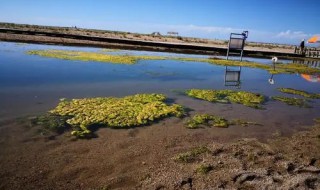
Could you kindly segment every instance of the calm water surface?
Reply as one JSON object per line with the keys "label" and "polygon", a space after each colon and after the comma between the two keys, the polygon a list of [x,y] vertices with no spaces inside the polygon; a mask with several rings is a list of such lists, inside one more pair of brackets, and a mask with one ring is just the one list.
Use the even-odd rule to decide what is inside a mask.
{"label": "calm water surface", "polygon": [[[263,70],[241,67],[241,84],[237,86],[225,86],[225,67],[212,65],[207,63],[175,61],[171,60],[142,60],[133,65],[120,65],[108,63],[62,60],[31,55],[27,55],[25,51],[39,49],[56,49],[98,52],[102,50],[98,48],[71,47],[23,44],[0,42],[0,116],[1,120],[30,115],[34,115],[45,112],[55,107],[60,98],[78,98],[104,96],[123,96],[138,93],[163,93],[175,102],[195,110],[191,112],[211,113],[231,118],[242,118],[261,122],[265,127],[259,128],[260,132],[264,132],[269,129],[287,131],[292,129],[296,130],[302,126],[312,124],[312,119],[320,116],[320,108],[318,99],[312,102],[314,108],[308,109],[289,106],[280,102],[268,101],[265,106],[266,110],[256,110],[240,105],[232,105],[214,104],[190,98],[175,92],[192,88],[215,89],[239,89],[263,94],[269,97],[275,95],[291,96],[279,93],[276,88],[281,87],[294,88],[320,94],[320,87],[319,76],[313,76],[294,74],[283,74],[272,76],[267,72]],[[205,58],[209,56],[137,51],[119,51],[115,52],[103,52],[114,54],[147,55],[158,55],[178,57],[196,57]],[[270,59],[257,59],[243,58],[246,60],[260,62],[266,64],[272,64]],[[274,85],[268,82],[269,77],[273,77]]]}

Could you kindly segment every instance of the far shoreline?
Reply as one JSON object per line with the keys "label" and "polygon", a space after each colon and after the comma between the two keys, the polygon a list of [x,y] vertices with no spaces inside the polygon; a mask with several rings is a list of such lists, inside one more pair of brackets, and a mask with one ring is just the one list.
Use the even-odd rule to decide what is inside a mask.
{"label": "far shoreline", "polygon": [[[131,50],[139,50],[180,53],[189,54],[197,54],[217,56],[226,56],[228,40],[216,40],[163,35],[157,36],[150,34],[139,34],[126,32],[110,31],[85,29],[81,29],[72,27],[55,27],[6,23],[0,23],[0,41],[29,43],[40,44],[56,45],[71,46],[90,47],[111,48]],[[246,42],[244,53],[244,56],[269,58],[275,56],[285,59],[299,58],[300,56],[294,53],[295,46],[291,45],[264,43],[250,42]]]}

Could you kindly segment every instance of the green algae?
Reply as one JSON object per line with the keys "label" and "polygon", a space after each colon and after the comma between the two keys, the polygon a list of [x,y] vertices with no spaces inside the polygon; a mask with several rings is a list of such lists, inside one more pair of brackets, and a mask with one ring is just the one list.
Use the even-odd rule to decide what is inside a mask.
{"label": "green algae", "polygon": [[316,68],[311,68],[306,65],[293,63],[289,64],[278,63],[275,68],[270,65],[254,62],[245,61],[227,60],[215,58],[188,58],[182,57],[160,56],[146,56],[124,55],[112,55],[107,53],[114,50],[106,50],[101,53],[91,52],[74,51],[66,50],[32,50],[27,52],[28,54],[32,55],[36,55],[53,58],[64,59],[69,60],[92,61],[105,62],[109,63],[122,64],[135,64],[139,60],[176,60],[183,61],[200,62],[204,62],[216,65],[227,66],[238,66],[254,68],[266,70],[272,74],[290,73],[309,74],[315,74],[320,73],[320,70]]}
{"label": "green algae", "polygon": [[229,102],[235,103],[242,104],[246,106],[258,109],[262,109],[261,104],[265,101],[265,97],[263,95],[244,91],[226,90],[210,90],[196,89],[192,89],[185,92],[188,96],[208,101],[212,102],[225,103],[231,103]]}
{"label": "green algae", "polygon": [[135,94],[137,95],[127,96],[123,98],[106,97],[90,98],[66,100],[62,99],[56,108],[55,108],[49,112],[52,114],[71,117],[65,122],[68,124],[74,129],[71,134],[81,138],[92,135],[91,126],[104,126],[114,128],[125,128],[139,126],[148,124],[153,121],[170,116],[182,117],[184,113],[183,109],[180,105],[174,104],[170,106],[164,103],[166,97],[161,94]]}
{"label": "green algae", "polygon": [[174,157],[173,158],[174,161],[178,162],[189,163],[195,161],[198,156],[202,154],[210,152],[210,151],[207,147],[203,146],[199,147],[197,147],[192,149],[189,151],[182,153],[179,154]]}
{"label": "green algae", "polygon": [[191,129],[196,129],[200,127],[201,126],[205,126],[212,127],[210,126],[217,127],[226,128],[230,126],[231,125],[239,125],[243,126],[254,125],[260,125],[254,122],[250,122],[238,119],[233,120],[229,121],[226,119],[225,118],[207,114],[196,114],[186,122],[185,127]]}
{"label": "green algae", "polygon": [[280,74],[284,73],[291,74],[295,73],[304,74],[315,74],[320,73],[320,70],[316,68],[312,68],[302,64],[292,63],[288,64],[280,63],[276,64],[275,68],[270,65],[254,62],[244,61],[228,60],[216,58],[203,59],[199,58],[172,58],[175,60],[187,61],[200,62],[205,62],[216,65],[227,66],[237,66],[253,68],[262,69],[267,71],[272,74]]}
{"label": "green algae", "polygon": [[100,52],[117,52],[121,50],[119,49],[106,49],[104,48],[99,51]]}
{"label": "green algae", "polygon": [[320,99],[320,94],[315,94],[304,91],[291,88],[278,88],[278,90],[284,93],[298,95],[308,98],[315,99]]}
{"label": "green algae", "polygon": [[209,164],[201,164],[196,168],[196,172],[200,174],[204,175],[208,173],[213,170],[213,166]]}
{"label": "green algae", "polygon": [[58,132],[58,133],[62,132],[69,127],[69,125],[66,121],[72,117],[68,116],[62,116],[54,114],[48,113],[45,114],[31,119],[31,124],[34,125],[38,125],[43,126],[44,129],[51,131]]}
{"label": "green algae", "polygon": [[299,98],[284,97],[280,96],[275,96],[273,97],[272,98],[272,99],[283,102],[289,105],[301,107],[307,108],[311,108],[312,106],[308,104],[308,100],[303,99]]}
{"label": "green algae", "polygon": [[261,124],[255,122],[247,121],[239,119],[234,119],[228,122],[229,125],[239,125],[243,127],[246,127],[250,125],[260,125],[261,127]]}
{"label": "green algae", "polygon": [[315,68],[308,67],[307,65],[291,63],[290,64],[278,63],[275,68],[270,65],[254,62],[244,61],[226,60],[216,59],[212,59],[208,62],[215,64],[229,66],[238,66],[254,68],[262,69],[267,71],[272,74],[278,74],[285,73],[289,74],[298,73],[302,74],[305,73],[311,74],[316,73],[320,73],[320,70]]}
{"label": "green algae", "polygon": [[105,62],[117,64],[134,64],[139,60],[160,60],[165,58],[158,56],[143,56],[121,55],[114,55],[102,53],[90,52],[73,51],[61,50],[32,50],[27,52],[30,55],[38,55],[40,56],[54,58],[68,60],[90,61],[103,62]]}
{"label": "green algae", "polygon": [[224,128],[229,126],[228,121],[225,119],[221,117],[211,115],[207,114],[196,114],[189,120],[187,122],[185,126],[187,127],[185,128],[194,129],[199,128],[199,126],[203,125],[207,126],[222,127]]}

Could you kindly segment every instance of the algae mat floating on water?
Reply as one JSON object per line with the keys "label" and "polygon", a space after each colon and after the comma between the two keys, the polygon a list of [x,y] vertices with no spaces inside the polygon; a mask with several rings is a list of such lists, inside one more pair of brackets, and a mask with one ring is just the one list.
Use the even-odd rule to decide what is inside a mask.
{"label": "algae mat floating on water", "polygon": [[237,119],[229,121],[226,119],[225,118],[213,115],[205,114],[197,114],[192,117],[192,118],[188,120],[185,126],[187,128],[191,129],[195,129],[202,125],[212,127],[210,126],[217,127],[226,128],[230,126],[231,125],[239,125],[243,126],[254,125],[260,125],[254,122],[250,122]]}
{"label": "algae mat floating on water", "polygon": [[261,109],[261,104],[265,101],[265,97],[263,95],[244,91],[224,90],[208,90],[196,89],[192,89],[185,92],[188,96],[208,101],[212,102],[225,103],[229,103],[231,102],[245,105],[252,108]]}
{"label": "algae mat floating on water", "polygon": [[312,106],[308,104],[309,101],[305,99],[297,98],[285,97],[279,96],[276,96],[272,97],[272,99],[286,103],[288,105],[296,106],[301,107],[308,108],[312,108]]}
{"label": "algae mat floating on water", "polygon": [[254,62],[244,61],[226,60],[214,58],[208,58],[210,59],[202,58],[190,58],[180,57],[158,56],[149,56],[127,55],[113,55],[104,53],[90,52],[77,51],[63,50],[31,50],[26,53],[33,55],[38,55],[40,56],[54,58],[70,60],[91,61],[104,62],[108,63],[123,64],[135,64],[139,60],[174,60],[179,61],[202,62],[224,66],[240,66],[253,68],[262,69],[274,74],[287,73],[304,73],[313,74],[320,73],[320,69],[312,68],[302,64],[276,64],[275,70],[273,66],[265,64]]}
{"label": "algae mat floating on water", "polygon": [[278,90],[284,93],[298,95],[308,98],[316,99],[320,99],[320,94],[309,93],[309,92],[304,91],[291,88],[278,88]]}
{"label": "algae mat floating on water", "polygon": [[307,65],[292,63],[285,64],[283,63],[279,63],[275,65],[275,67],[272,65],[264,64],[255,62],[243,61],[228,60],[218,59],[212,58],[214,59],[208,59],[208,62],[214,64],[218,65],[231,66],[240,66],[253,68],[262,69],[267,71],[272,74],[278,74],[285,73],[290,74],[294,73],[305,74],[313,74],[320,73],[320,69],[308,67]]}
{"label": "algae mat floating on water", "polygon": [[180,117],[185,113],[181,106],[176,104],[168,105],[164,103],[166,97],[161,94],[138,94],[131,96],[127,96],[123,98],[116,98],[112,97],[102,98],[101,97],[97,98],[73,99],[69,101],[64,99],[62,99],[56,108],[50,111],[51,114],[71,117],[65,121],[66,123],[72,126],[75,130],[72,131],[72,135],[79,137],[88,137],[93,133],[89,128],[94,125],[99,126],[103,126],[115,128],[125,128],[138,126],[148,124],[153,121],[159,119],[170,116]]}
{"label": "algae mat floating on water", "polygon": [[105,62],[119,64],[134,64],[139,60],[160,60],[164,59],[164,57],[158,56],[142,56],[120,55],[114,55],[102,53],[90,52],[75,51],[59,50],[32,50],[27,52],[28,54],[33,55],[37,55],[45,57],[55,58],[69,60],[91,61],[101,62]]}

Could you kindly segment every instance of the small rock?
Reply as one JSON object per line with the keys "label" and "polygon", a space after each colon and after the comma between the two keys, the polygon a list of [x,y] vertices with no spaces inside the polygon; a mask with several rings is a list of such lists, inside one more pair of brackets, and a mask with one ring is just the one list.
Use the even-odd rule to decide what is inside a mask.
{"label": "small rock", "polygon": [[292,173],[294,171],[295,167],[296,166],[292,163],[288,163],[287,167],[287,171],[288,173]]}

